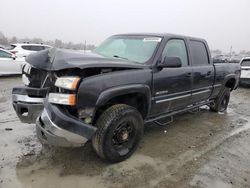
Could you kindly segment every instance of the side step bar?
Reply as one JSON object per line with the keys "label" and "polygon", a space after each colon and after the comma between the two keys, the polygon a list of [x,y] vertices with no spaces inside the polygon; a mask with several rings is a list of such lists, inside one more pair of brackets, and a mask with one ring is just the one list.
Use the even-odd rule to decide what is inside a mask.
{"label": "side step bar", "polygon": [[159,126],[165,126],[173,122],[174,120],[173,116],[168,117],[171,119],[163,123],[158,120],[156,121],[153,122]]}
{"label": "side step bar", "polygon": [[[156,125],[164,126],[168,124],[173,122],[173,116],[177,114],[187,112],[204,105],[208,105],[212,103],[214,101],[205,101],[203,102],[202,102],[198,104],[186,107],[186,108],[172,112],[160,115],[160,116],[155,117],[147,119],[144,122],[144,124],[154,123],[158,124]],[[158,121],[161,119],[166,118],[169,117],[170,117],[170,121],[169,121],[165,123],[162,123]]]}

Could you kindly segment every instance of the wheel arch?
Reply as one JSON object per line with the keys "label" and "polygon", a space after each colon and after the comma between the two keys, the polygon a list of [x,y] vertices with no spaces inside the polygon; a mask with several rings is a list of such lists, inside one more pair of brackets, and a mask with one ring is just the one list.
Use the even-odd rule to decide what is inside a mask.
{"label": "wheel arch", "polygon": [[224,81],[223,85],[226,87],[230,88],[231,91],[235,89],[237,85],[237,81],[235,77],[237,75],[233,74],[231,74],[227,76]]}
{"label": "wheel arch", "polygon": [[129,105],[135,107],[141,114],[144,119],[148,114],[151,107],[151,94],[149,86],[141,84],[134,84],[132,85],[127,85],[116,87],[111,88],[104,91],[100,94],[96,102],[96,107],[94,115],[94,122],[98,119],[99,115],[106,109],[113,104],[117,104],[120,103]]}

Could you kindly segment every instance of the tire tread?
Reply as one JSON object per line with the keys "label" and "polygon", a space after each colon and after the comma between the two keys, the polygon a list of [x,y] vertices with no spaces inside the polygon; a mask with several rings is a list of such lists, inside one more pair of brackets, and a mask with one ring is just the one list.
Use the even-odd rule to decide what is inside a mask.
{"label": "tire tread", "polygon": [[103,137],[106,133],[107,130],[112,122],[113,121],[120,117],[118,114],[122,114],[125,110],[136,110],[137,113],[139,113],[134,107],[124,104],[117,104],[110,107],[106,110],[101,115],[97,121],[96,126],[97,126],[97,130],[96,133],[92,139],[92,145],[97,154],[103,159],[106,160],[113,162],[117,162],[118,161],[113,161],[107,158],[107,156],[105,156],[103,142]]}

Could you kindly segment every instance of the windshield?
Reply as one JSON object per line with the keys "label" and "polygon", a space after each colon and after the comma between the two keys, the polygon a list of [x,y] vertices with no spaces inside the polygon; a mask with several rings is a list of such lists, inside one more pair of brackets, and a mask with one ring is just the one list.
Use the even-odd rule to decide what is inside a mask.
{"label": "windshield", "polygon": [[250,66],[250,60],[243,60],[241,64],[241,66]]}
{"label": "windshield", "polygon": [[117,58],[123,59],[142,64],[146,63],[152,56],[158,44],[161,40],[161,38],[159,37],[153,37],[133,36],[116,36],[109,38],[103,42],[100,46],[95,49],[95,52],[106,57]]}

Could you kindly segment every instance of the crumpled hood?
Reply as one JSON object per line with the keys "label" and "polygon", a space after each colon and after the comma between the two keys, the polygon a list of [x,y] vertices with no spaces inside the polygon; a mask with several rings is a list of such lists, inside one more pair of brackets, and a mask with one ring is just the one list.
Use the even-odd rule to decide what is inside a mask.
{"label": "crumpled hood", "polygon": [[145,68],[145,65],[142,65],[128,61],[113,58],[109,58],[99,55],[95,53],[88,52],[84,52],[69,50],[53,48],[41,51],[34,53],[26,57],[26,61],[34,67],[40,69],[48,71],[54,71],[71,68],[78,68],[82,69],[86,68],[103,67],[107,67],[114,68],[112,67],[127,68],[133,68],[138,69]]}

